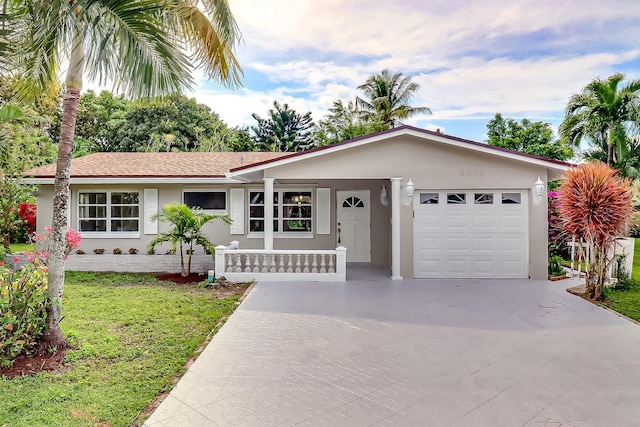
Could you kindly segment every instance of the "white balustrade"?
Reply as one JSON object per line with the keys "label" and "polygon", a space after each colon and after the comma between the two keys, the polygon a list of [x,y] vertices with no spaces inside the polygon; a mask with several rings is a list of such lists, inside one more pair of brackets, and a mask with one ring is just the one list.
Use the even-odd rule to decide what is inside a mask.
{"label": "white balustrade", "polygon": [[229,280],[236,281],[264,280],[275,281],[292,281],[296,280],[313,281],[346,281],[346,248],[341,246],[333,250],[276,250],[254,249],[239,249],[238,242],[234,241],[228,246],[222,245],[215,247],[215,272],[217,277],[224,276]]}

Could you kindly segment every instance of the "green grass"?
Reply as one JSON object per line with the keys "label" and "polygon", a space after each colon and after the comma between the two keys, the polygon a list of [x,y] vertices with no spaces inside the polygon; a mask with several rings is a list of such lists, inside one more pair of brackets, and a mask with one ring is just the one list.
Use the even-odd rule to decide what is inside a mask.
{"label": "green grass", "polygon": [[9,246],[11,247],[11,252],[14,253],[22,252],[27,251],[33,251],[33,245],[26,243],[13,243]]}
{"label": "green grass", "polygon": [[607,304],[610,308],[635,320],[640,321],[640,238],[636,238],[634,244],[634,259],[633,263],[632,276],[635,282],[628,286],[628,288],[623,290],[619,289],[613,289],[605,288],[604,292],[605,298],[611,303]]}
{"label": "green grass", "polygon": [[73,348],[66,353],[66,368],[59,374],[45,373],[10,380],[0,379],[0,426],[92,426],[102,423],[112,426],[129,426],[157,393],[166,388],[172,377],[183,372],[185,363],[219,321],[234,310],[238,297],[218,299],[208,290],[193,286],[175,285],[158,281],[150,275],[112,274],[69,272],[67,276],[64,294],[62,329]]}

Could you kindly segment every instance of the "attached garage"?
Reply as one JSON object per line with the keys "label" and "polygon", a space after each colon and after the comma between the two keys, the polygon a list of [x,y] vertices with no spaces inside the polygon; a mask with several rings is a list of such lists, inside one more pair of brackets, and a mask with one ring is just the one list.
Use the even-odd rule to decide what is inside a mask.
{"label": "attached garage", "polygon": [[529,269],[528,190],[422,190],[416,191],[414,201],[414,278],[527,278]]}

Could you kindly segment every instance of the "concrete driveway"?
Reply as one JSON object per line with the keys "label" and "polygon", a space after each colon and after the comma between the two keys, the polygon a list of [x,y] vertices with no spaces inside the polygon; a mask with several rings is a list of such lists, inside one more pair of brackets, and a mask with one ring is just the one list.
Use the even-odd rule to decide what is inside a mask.
{"label": "concrete driveway", "polygon": [[570,281],[542,282],[523,280],[410,280],[398,282],[372,277],[340,283],[259,283],[147,422],[146,426],[259,426],[263,425],[362,426],[640,426],[640,326],[564,292]]}

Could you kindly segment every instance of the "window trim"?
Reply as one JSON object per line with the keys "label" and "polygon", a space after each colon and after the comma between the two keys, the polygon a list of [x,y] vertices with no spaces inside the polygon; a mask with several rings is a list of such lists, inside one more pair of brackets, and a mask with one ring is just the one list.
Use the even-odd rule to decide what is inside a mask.
{"label": "window trim", "polygon": [[203,212],[208,213],[227,214],[229,211],[229,193],[227,189],[219,189],[205,188],[201,189],[195,188],[186,188],[182,189],[181,198],[181,203],[186,204],[185,201],[184,194],[187,192],[212,193],[224,193],[225,203],[225,209],[202,209]]}
{"label": "window trim", "polygon": [[[315,188],[309,187],[279,187],[274,189],[273,193],[278,195],[278,202],[274,204],[274,208],[278,211],[278,216],[274,215],[274,221],[278,221],[278,231],[274,230],[273,234],[274,238],[313,238],[315,233],[315,227],[314,222],[317,217],[316,207],[317,203],[316,199]],[[283,231],[284,221],[288,220],[283,215],[282,207],[290,204],[283,204],[283,196],[285,192],[306,192],[310,193],[311,217],[305,219],[311,221],[311,231],[298,232],[294,231]],[[251,193],[264,193],[264,188],[246,188],[246,206],[247,238],[264,238],[264,231],[250,231],[252,217],[250,216],[251,206],[260,206],[251,202]]]}
{"label": "window trim", "polygon": [[[136,189],[98,189],[93,188],[89,189],[77,189],[74,196],[76,218],[75,219],[75,227],[81,235],[82,238],[93,239],[119,239],[140,238],[141,233],[140,229],[143,225],[143,221],[142,217],[143,211],[143,191]],[[138,215],[137,219],[138,223],[138,231],[119,232],[110,230],[111,226],[110,222],[111,218],[111,193],[138,193]],[[87,193],[106,193],[107,197],[106,210],[107,215],[106,219],[108,231],[101,232],[91,231],[80,231],[80,195]]]}

